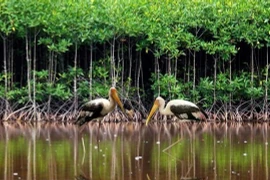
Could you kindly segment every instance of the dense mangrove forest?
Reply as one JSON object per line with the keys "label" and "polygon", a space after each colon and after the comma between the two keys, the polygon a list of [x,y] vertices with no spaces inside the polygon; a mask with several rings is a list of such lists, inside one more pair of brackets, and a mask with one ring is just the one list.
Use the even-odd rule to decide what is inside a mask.
{"label": "dense mangrove forest", "polygon": [[[7,120],[51,120],[68,121],[74,119],[81,104],[97,97],[108,97],[108,91],[111,86],[115,86],[126,109],[134,111],[134,118],[129,120],[140,121],[147,115],[155,97],[160,96],[167,100],[174,99],[185,99],[196,103],[205,109],[210,119],[220,121],[264,121],[269,119],[269,91],[270,87],[269,76],[270,18],[270,2],[262,0],[163,0],[53,0],[0,0],[0,119]],[[114,111],[113,117],[123,116],[118,111]],[[104,119],[110,121],[110,116]]]}

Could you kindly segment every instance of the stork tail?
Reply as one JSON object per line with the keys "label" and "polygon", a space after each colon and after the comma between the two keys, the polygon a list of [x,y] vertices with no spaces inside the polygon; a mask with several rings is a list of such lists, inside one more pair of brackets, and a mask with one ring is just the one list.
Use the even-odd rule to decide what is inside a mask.
{"label": "stork tail", "polygon": [[81,117],[77,118],[77,119],[74,124],[81,126],[85,123],[86,123],[85,117]]}
{"label": "stork tail", "polygon": [[74,124],[81,126],[85,123],[90,121],[91,119],[92,118],[88,115],[90,114],[85,111],[80,111],[80,112]]}
{"label": "stork tail", "polygon": [[201,119],[203,120],[207,120],[208,118],[208,116],[206,112],[202,109],[200,109],[201,113]]}

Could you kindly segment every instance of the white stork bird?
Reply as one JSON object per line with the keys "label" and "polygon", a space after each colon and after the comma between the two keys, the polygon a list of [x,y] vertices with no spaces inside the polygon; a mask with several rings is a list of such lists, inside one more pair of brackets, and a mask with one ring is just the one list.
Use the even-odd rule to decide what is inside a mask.
{"label": "white stork bird", "polygon": [[183,100],[178,99],[169,101],[166,106],[166,109],[165,106],[165,100],[161,97],[157,97],[149,114],[146,121],[146,125],[147,125],[151,118],[158,108],[159,108],[159,112],[164,115],[174,115],[180,119],[187,118],[185,119],[198,120],[206,120],[208,117],[204,110],[200,109],[197,105],[189,101]]}
{"label": "white stork bird", "polygon": [[81,125],[94,119],[98,119],[102,118],[110,112],[113,111],[116,106],[116,102],[123,112],[126,113],[124,109],[123,105],[118,96],[118,95],[117,91],[115,87],[111,87],[109,91],[109,100],[102,98],[95,99],[90,101],[86,103],[81,106],[79,114],[75,123],[76,124],[81,126]]}

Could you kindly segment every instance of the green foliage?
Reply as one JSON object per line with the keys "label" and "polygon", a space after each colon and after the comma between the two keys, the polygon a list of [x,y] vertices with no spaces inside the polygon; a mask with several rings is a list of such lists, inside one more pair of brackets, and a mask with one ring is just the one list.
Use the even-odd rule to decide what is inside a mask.
{"label": "green foliage", "polygon": [[18,23],[17,24],[18,17],[13,14],[15,12],[12,12],[12,6],[13,4],[8,1],[2,1],[4,2],[0,2],[0,34],[3,34],[4,36],[8,36],[13,32],[16,30]]}
{"label": "green foliage", "polygon": [[203,98],[203,104],[204,102],[203,106],[205,107],[209,107],[214,101],[213,92],[214,94],[214,89],[215,89],[213,80],[208,77],[204,78],[200,78],[199,84],[196,86],[196,90],[200,92],[200,94]]}
{"label": "green foliage", "polygon": [[[98,66],[94,76],[93,83],[93,92],[89,92],[89,81],[85,79],[86,75],[80,67],[76,69],[69,67],[67,72],[59,73],[56,78],[55,82],[49,82],[48,77],[49,79],[49,74],[47,70],[36,71],[36,102],[41,103],[48,100],[50,95],[53,101],[66,100],[70,99],[73,95],[73,80],[76,75],[78,82],[78,95],[83,101],[87,101],[90,93],[92,93],[92,97],[108,97],[108,90],[110,87],[109,74],[103,66]],[[16,84],[12,88],[7,94],[7,99],[12,102],[16,102],[23,105],[29,101],[28,96],[28,91],[27,86],[20,87]],[[0,93],[3,98],[4,96],[4,86],[0,86]],[[4,82],[4,74],[0,74],[0,83],[3,84]],[[33,82],[31,80],[31,86],[33,86]]]}
{"label": "green foliage", "polygon": [[26,87],[22,87],[22,88],[19,89],[19,88],[12,90],[7,93],[7,99],[11,101],[11,102],[14,101],[15,101],[20,104],[24,104],[28,102],[29,101],[28,96],[27,88]]}
{"label": "green foliage", "polygon": [[[182,84],[177,80],[175,76],[166,74],[161,74],[159,75],[159,79],[160,80],[156,79],[155,74],[152,74],[151,81],[152,83],[151,88],[154,92],[154,96],[156,97],[156,96],[171,97],[172,99],[179,98],[183,98],[184,96],[184,92],[185,88],[184,84]],[[162,94],[158,94],[158,91],[160,87],[160,93]]]}
{"label": "green foliage", "polygon": [[[229,78],[229,74],[227,73],[222,73],[218,74],[217,79],[216,85],[215,87],[212,79],[211,81],[208,77],[200,80],[200,84],[198,85],[198,89],[202,94],[207,101],[211,104],[211,100],[213,103],[213,97],[212,95],[215,89],[216,92],[217,100],[224,102],[229,102],[231,93],[233,101],[247,100],[251,98],[259,98],[263,96],[264,90],[262,86],[252,87],[252,84],[250,80],[250,74],[246,72],[241,72],[241,73],[233,75],[231,81]],[[259,84],[260,80],[255,78],[255,82]]]}
{"label": "green foliage", "polygon": [[[158,96],[158,90],[160,86],[161,95],[166,98],[170,97],[172,99],[183,98],[189,100],[193,100],[197,102],[201,100],[204,107],[210,107],[214,102],[214,100],[219,101],[226,103],[230,102],[230,95],[232,96],[232,100],[235,101],[248,100],[251,98],[256,99],[262,97],[264,93],[264,89],[262,85],[260,85],[261,79],[255,78],[256,87],[252,87],[250,79],[250,73],[245,72],[241,72],[241,73],[233,75],[231,81],[228,73],[221,73],[217,75],[217,80],[215,85],[213,78],[208,77],[200,78],[199,82],[193,92],[191,83],[183,83],[177,80],[174,76],[166,74],[164,75],[160,74],[160,79],[156,81],[154,74],[152,74],[152,84],[151,89],[155,92],[154,96]],[[216,99],[213,98],[214,90],[216,94]],[[268,83],[270,89],[270,84]]]}
{"label": "green foliage", "polygon": [[[66,100],[72,97],[71,88],[69,87],[67,82],[65,78],[63,78],[60,76],[55,83],[49,83],[47,77],[48,79],[48,72],[47,70],[43,70],[41,71],[37,71],[36,74],[36,101],[41,103],[47,100],[50,95],[55,101],[60,100]],[[12,90],[8,91],[7,95],[7,99],[11,101],[11,102],[15,101],[20,104],[24,104],[29,101],[28,96],[28,91],[26,86],[18,88],[16,84]],[[31,82],[31,85],[33,85],[33,82]]]}
{"label": "green foliage", "polygon": [[38,43],[41,45],[42,44],[46,45],[49,51],[51,51],[59,53],[63,53],[67,51],[68,51],[68,47],[72,45],[69,39],[61,39],[53,40],[49,38],[40,38]]}
{"label": "green foliage", "polygon": [[259,98],[263,96],[264,92],[262,87],[251,87],[246,90],[247,95],[253,98]]}
{"label": "green foliage", "polygon": [[57,84],[53,86],[52,87],[49,92],[49,95],[53,95],[51,96],[54,97],[56,99],[65,100],[69,99],[72,95],[71,90],[64,84]]}
{"label": "green foliage", "polygon": [[[0,73],[0,93],[0,97],[5,97],[5,88],[4,84],[5,76],[7,76],[3,73]],[[4,85],[1,86],[2,83]]]}
{"label": "green foliage", "polygon": [[21,37],[30,32],[40,32],[38,38],[39,44],[45,44],[49,50],[61,53],[67,51],[70,46],[76,43],[93,42],[105,42],[110,40],[115,37],[136,37],[136,43],[138,50],[155,48],[162,53],[170,54],[173,57],[177,57],[181,54],[179,48],[190,49],[196,51],[203,49],[210,54],[219,54],[223,59],[227,59],[232,55],[236,53],[235,42],[231,40],[244,41],[255,47],[262,47],[268,42],[267,38],[269,35],[269,3],[252,0],[248,4],[241,0],[230,2],[216,1],[212,2],[206,1],[162,1],[146,1],[142,0],[136,1],[124,1],[120,0],[109,2],[104,0],[96,1],[88,1],[84,0],[75,2],[63,1],[45,1],[15,0],[13,1],[4,1],[0,2],[0,31],[7,36],[14,33]]}
{"label": "green foliage", "polygon": [[[38,1],[28,0],[14,0],[10,1],[0,1],[0,35],[2,39],[14,38],[14,40],[28,38],[31,47],[35,36],[39,46],[44,46],[47,51],[54,52],[55,56],[69,52],[69,47],[98,43],[98,45],[105,45],[113,40],[119,43],[120,38],[133,40],[127,43],[135,46],[137,51],[145,50],[147,54],[150,50],[156,57],[160,57],[164,54],[171,58],[179,58],[187,50],[196,52],[203,51],[208,55],[220,57],[220,64],[234,56],[238,51],[237,44],[244,42],[254,48],[269,47],[270,41],[269,9],[270,5],[268,1],[250,0],[248,4],[245,0],[225,1],[219,0],[215,1],[197,0],[193,1],[185,0],[180,1],[174,0],[135,0],[126,1],[120,0],[111,1],[101,0],[89,1],[85,0],[75,1],[52,1],[42,0]],[[230,81],[228,73],[221,73],[217,75],[217,81],[215,85],[212,77],[201,78],[197,83],[196,89],[192,90],[192,84],[178,79],[178,74],[174,75],[160,74],[159,80],[152,75],[152,83],[151,88],[156,96],[160,87],[161,96],[173,98],[185,98],[197,101],[203,99],[206,106],[214,101],[213,94],[215,90],[218,101],[228,102],[231,94],[234,100],[253,98],[260,98],[264,93],[262,84],[269,86],[263,79],[255,76],[255,83],[251,84],[248,73],[235,73]],[[78,78],[78,89],[79,97],[85,100],[90,93],[94,96],[107,96],[107,90],[110,85],[110,63],[109,58],[93,61],[93,92],[89,91],[89,83],[83,70],[69,67],[63,72],[58,73],[55,82],[48,82],[49,74],[46,70],[36,72],[37,80],[37,102],[43,102],[49,95],[58,100],[65,100],[71,98],[74,77]],[[26,87],[15,84],[8,93],[7,99],[24,103],[28,101]],[[4,97],[3,79],[4,75],[0,75],[0,95]],[[127,80],[130,87],[132,80]],[[117,73],[123,69],[115,69]]]}
{"label": "green foliage", "polygon": [[89,85],[88,81],[84,80],[86,81],[80,81],[78,84],[78,95],[81,97],[83,97],[83,100],[84,102],[88,100],[89,92],[90,94],[89,89]]}
{"label": "green foliage", "polygon": [[35,72],[37,80],[41,82],[46,82],[48,77],[49,77],[49,74],[47,70],[40,70],[42,71],[37,71]]}

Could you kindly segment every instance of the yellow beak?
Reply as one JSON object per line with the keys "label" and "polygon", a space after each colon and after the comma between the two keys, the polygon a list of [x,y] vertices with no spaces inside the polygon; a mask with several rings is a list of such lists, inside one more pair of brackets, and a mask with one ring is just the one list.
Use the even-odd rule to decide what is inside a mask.
{"label": "yellow beak", "polygon": [[116,102],[121,109],[124,114],[126,114],[126,111],[125,111],[122,103],[120,99],[119,98],[117,91],[114,89],[112,91],[112,97]]}
{"label": "yellow beak", "polygon": [[153,105],[153,107],[152,107],[150,112],[148,116],[146,122],[146,124],[147,126],[151,118],[156,111],[159,107],[159,102],[156,100]]}

